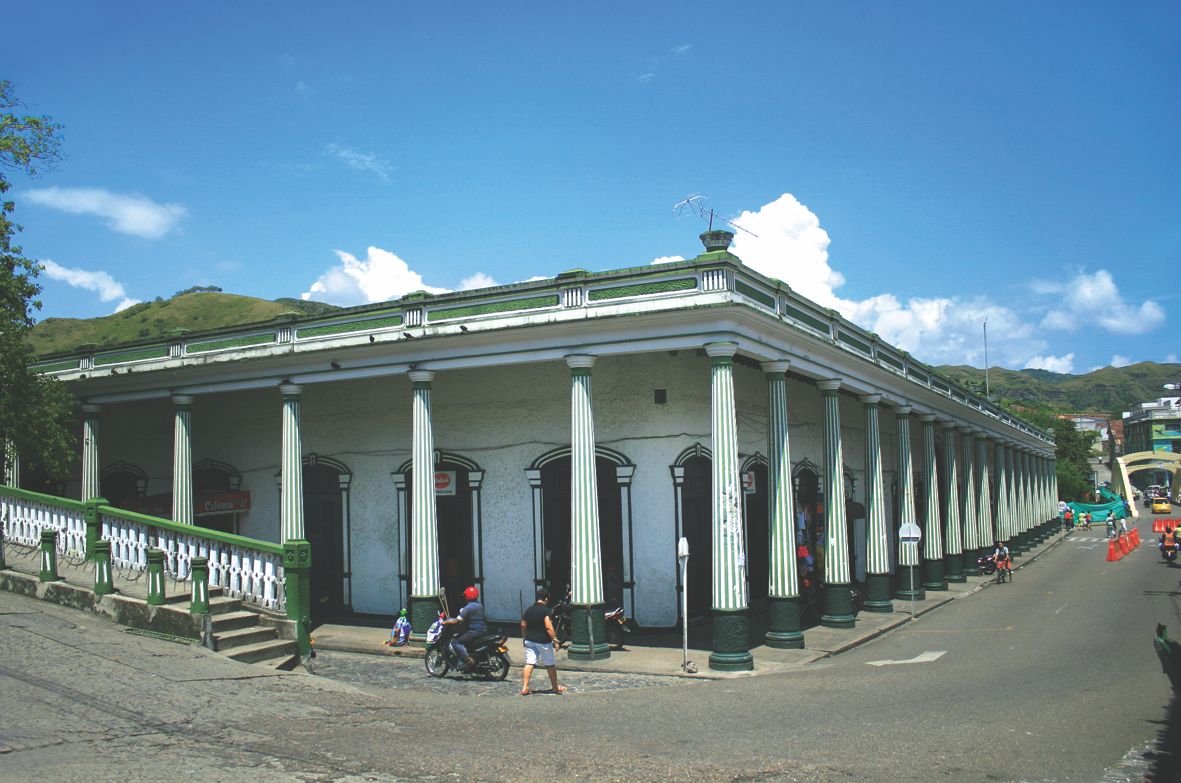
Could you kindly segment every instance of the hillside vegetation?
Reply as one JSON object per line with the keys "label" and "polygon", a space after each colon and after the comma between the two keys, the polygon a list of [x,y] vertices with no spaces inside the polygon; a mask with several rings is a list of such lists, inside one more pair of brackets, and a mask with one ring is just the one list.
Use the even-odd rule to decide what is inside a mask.
{"label": "hillside vegetation", "polygon": [[201,292],[181,294],[169,299],[141,303],[109,316],[87,319],[49,318],[35,325],[29,335],[28,342],[37,356],[72,351],[89,344],[102,347],[168,337],[178,330],[201,331],[222,327],[265,322],[282,316],[299,315],[314,315],[340,309],[330,304],[285,298],[273,301],[224,293]]}

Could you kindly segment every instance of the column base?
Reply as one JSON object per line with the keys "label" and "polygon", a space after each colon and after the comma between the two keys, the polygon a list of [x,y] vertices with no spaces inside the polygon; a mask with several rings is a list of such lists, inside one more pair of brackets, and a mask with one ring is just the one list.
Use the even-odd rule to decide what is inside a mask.
{"label": "column base", "polygon": [[920,581],[919,570],[917,566],[909,566],[899,565],[898,570],[898,585],[895,592],[895,600],[925,600],[925,593]]}
{"label": "column base", "polygon": [[611,657],[607,642],[604,620],[604,609],[602,604],[596,605],[573,605],[571,617],[571,642],[567,650],[568,659],[576,661],[601,660]]}
{"label": "column base", "polygon": [[879,613],[893,613],[893,603],[890,592],[890,574],[868,574],[866,598],[863,604],[864,611]]}
{"label": "column base", "polygon": [[768,630],[765,636],[765,643],[770,647],[780,649],[796,649],[805,647],[804,635],[801,629],[801,610],[799,597],[780,597],[770,596],[768,600]]}
{"label": "column base", "polygon": [[748,632],[748,619],[746,610],[728,611],[714,609],[712,613],[713,637],[713,650],[709,657],[709,669],[723,671],[748,671],[753,669],[753,658],[749,651]]}
{"label": "column base", "polygon": [[852,598],[849,584],[845,583],[827,584],[825,590],[825,611],[820,620],[820,624],[825,627],[840,628],[852,628],[855,624],[855,619],[852,613]]}
{"label": "column base", "polygon": [[982,556],[981,551],[976,548],[971,550],[965,550],[963,554],[963,569],[965,576],[979,576],[980,574],[978,563],[978,559]]}
{"label": "column base", "polygon": [[427,632],[438,616],[441,609],[437,596],[411,596],[409,600],[408,612],[411,622],[411,630],[410,641],[417,646],[425,646]]}
{"label": "column base", "polygon": [[963,583],[967,581],[963,571],[964,563],[963,555],[960,553],[946,554],[944,558],[945,574],[946,581],[950,583]]}
{"label": "column base", "polygon": [[924,576],[923,581],[923,587],[928,590],[939,591],[944,591],[948,589],[946,580],[944,579],[943,566],[943,561],[941,557],[938,559],[924,559],[922,568]]}

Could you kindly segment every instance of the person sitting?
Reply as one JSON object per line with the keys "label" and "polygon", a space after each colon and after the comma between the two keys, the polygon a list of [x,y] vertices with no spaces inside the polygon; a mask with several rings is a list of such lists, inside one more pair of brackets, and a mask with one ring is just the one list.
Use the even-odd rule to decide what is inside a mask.
{"label": "person sitting", "polygon": [[992,557],[997,569],[999,575],[1002,571],[1011,575],[1012,569],[1012,562],[1010,552],[1004,542],[998,541]]}
{"label": "person sitting", "polygon": [[1174,529],[1172,526],[1167,526],[1164,532],[1159,539],[1158,548],[1164,553],[1171,551],[1175,551],[1181,547]]}
{"label": "person sitting", "polygon": [[464,597],[467,602],[460,610],[457,617],[443,622],[448,625],[464,623],[465,628],[463,633],[454,637],[451,644],[454,651],[463,662],[466,668],[470,670],[475,664],[474,658],[468,653],[467,645],[477,640],[486,633],[486,625],[484,609],[479,600],[479,590],[474,585],[466,588],[463,593]]}

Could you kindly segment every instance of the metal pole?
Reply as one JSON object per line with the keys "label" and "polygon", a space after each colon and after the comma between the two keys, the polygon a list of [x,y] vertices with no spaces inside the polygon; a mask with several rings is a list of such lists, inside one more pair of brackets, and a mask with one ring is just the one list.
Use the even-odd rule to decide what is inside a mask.
{"label": "metal pole", "polygon": [[687,608],[688,604],[687,599],[687,567],[688,555],[682,558],[682,620],[683,642],[683,659],[682,670],[688,670],[688,619]]}
{"label": "metal pole", "polygon": [[[914,571],[915,567],[912,563],[910,567],[910,614],[911,614],[910,621],[913,622],[915,618],[915,593],[916,591],[914,587],[915,583],[915,576]],[[917,560],[917,553],[915,558]]]}
{"label": "metal pole", "polygon": [[987,401],[991,402],[989,379],[988,347],[987,344],[987,316],[983,323],[984,348],[985,370],[985,396]]}

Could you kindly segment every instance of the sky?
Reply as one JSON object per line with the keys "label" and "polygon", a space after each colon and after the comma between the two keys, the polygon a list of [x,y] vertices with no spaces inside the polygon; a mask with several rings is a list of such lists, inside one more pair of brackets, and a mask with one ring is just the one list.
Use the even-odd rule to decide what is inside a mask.
{"label": "sky", "polygon": [[696,256],[704,222],[675,204],[689,197],[739,226],[733,250],[746,263],[930,363],[983,365],[986,320],[989,365],[1073,373],[1143,361],[1178,362],[1181,235],[1181,3],[1003,2],[468,3],[67,3],[44,0],[7,8],[0,69],[29,113],[48,114],[64,126],[64,160],[34,179],[8,171],[25,254],[44,264],[41,317],[95,317],[200,284],[261,298],[302,297],[344,305],[383,301],[417,290],[461,290],[551,276],[568,269],[608,270]]}

